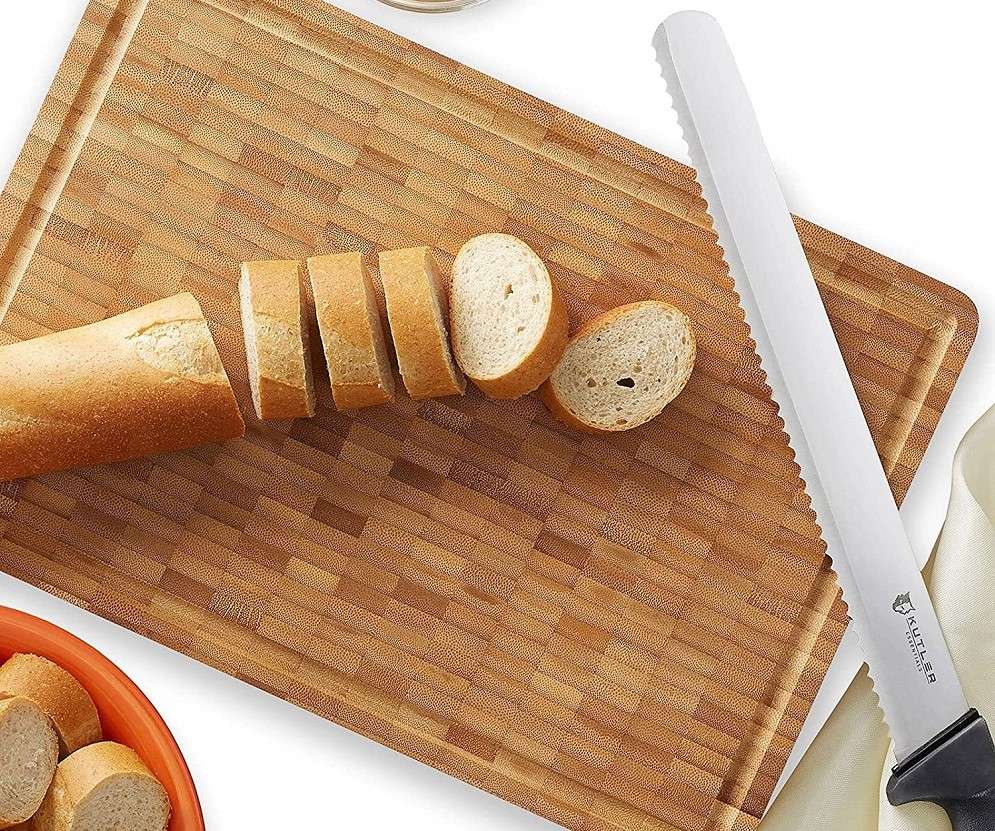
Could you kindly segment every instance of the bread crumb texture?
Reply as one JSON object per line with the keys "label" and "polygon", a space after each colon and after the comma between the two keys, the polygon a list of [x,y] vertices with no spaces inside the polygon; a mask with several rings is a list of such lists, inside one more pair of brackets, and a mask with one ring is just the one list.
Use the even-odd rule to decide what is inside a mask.
{"label": "bread crumb texture", "polygon": [[686,315],[662,301],[650,301],[631,305],[610,311],[587,324],[570,343],[550,380],[559,402],[580,421],[598,430],[615,431],[630,429],[654,418],[684,387],[690,375],[695,353],[695,343]]}
{"label": "bread crumb texture", "polygon": [[15,697],[0,701],[0,828],[27,821],[38,809],[52,780],[58,758],[58,739],[50,720],[34,702],[22,697]]}
{"label": "bread crumb texture", "polygon": [[154,323],[127,337],[140,360],[163,373],[199,383],[217,384],[227,382],[224,370],[206,322],[202,319],[190,319]]}
{"label": "bread crumb texture", "polygon": [[454,264],[451,297],[454,349],[459,364],[471,378],[490,379],[502,376],[516,368],[536,347],[543,335],[551,312],[552,296],[550,275],[540,258],[524,243],[507,234],[488,234],[475,238],[462,248]]}
{"label": "bread crumb texture", "polygon": [[34,821],[34,831],[166,831],[171,809],[166,791],[131,748],[112,742],[100,742],[78,750],[59,764],[54,780]]}
{"label": "bread crumb texture", "polygon": [[25,653],[16,653],[0,667],[0,699],[10,696],[21,696],[34,702],[52,722],[59,739],[60,755],[67,755],[82,747],[100,740],[102,732],[99,716],[92,699],[87,691],[73,675],[57,664],[44,657]]}

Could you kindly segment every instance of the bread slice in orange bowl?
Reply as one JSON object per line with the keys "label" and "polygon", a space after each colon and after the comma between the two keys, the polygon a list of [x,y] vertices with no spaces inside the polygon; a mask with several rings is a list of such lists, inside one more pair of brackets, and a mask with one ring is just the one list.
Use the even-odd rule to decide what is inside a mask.
{"label": "bread slice in orange bowl", "polygon": [[60,666],[77,679],[89,694],[97,708],[104,738],[131,747],[165,788],[172,808],[168,831],[205,831],[204,818],[193,781],[182,754],[165,722],[142,692],[117,666],[95,649],[59,627],[26,613],[0,606],[0,665],[16,653],[38,655]]}

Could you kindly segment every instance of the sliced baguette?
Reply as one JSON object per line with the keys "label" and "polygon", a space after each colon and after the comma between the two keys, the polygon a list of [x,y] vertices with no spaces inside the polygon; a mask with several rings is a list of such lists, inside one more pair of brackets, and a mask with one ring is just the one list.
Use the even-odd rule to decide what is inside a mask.
{"label": "sliced baguette", "polygon": [[687,316],[668,303],[652,300],[625,305],[604,313],[583,326],[571,339],[560,362],[541,390],[541,397],[552,412],[570,427],[587,432],[615,432],[634,428],[657,416],[671,400],[679,394],[689,379],[695,358],[695,340]]}
{"label": "sliced baguette", "polygon": [[535,390],[548,378],[562,355],[568,339],[568,318],[563,298],[543,262],[527,244],[508,234],[491,233],[473,238],[461,248],[454,262],[450,295],[450,317],[454,357],[465,374],[489,397],[501,399],[517,398]]}
{"label": "sliced baguette", "polygon": [[302,277],[300,263],[288,260],[243,262],[239,287],[240,303],[250,384],[255,410],[260,419],[268,420],[310,417],[315,414],[315,398],[309,346],[309,316],[302,291]]}
{"label": "sliced baguette", "polygon": [[170,805],[167,792],[132,749],[113,742],[101,742],[78,750],[59,764],[51,786],[33,822],[34,831],[165,831],[169,823]]}
{"label": "sliced baguette", "polygon": [[318,324],[329,374],[334,403],[339,410],[351,410],[384,403],[393,399],[395,393],[394,380],[375,293],[368,270],[360,252],[312,257],[307,262],[307,270],[313,293]]}
{"label": "sliced baguette", "polygon": [[0,347],[0,481],[188,448],[199,444],[222,441],[244,434],[244,425],[232,390],[199,304],[191,294],[179,294],[90,325]]}
{"label": "sliced baguette", "polygon": [[29,820],[36,813],[52,781],[58,760],[59,742],[50,719],[32,700],[22,697],[14,697],[0,701],[0,829],[11,828]]}
{"label": "sliced baguette", "polygon": [[433,256],[427,246],[380,253],[379,260],[391,332],[403,381],[408,393],[414,400],[464,394],[465,378],[454,362],[450,351],[447,329],[448,305],[447,293]]}
{"label": "sliced baguette", "polygon": [[59,739],[60,756],[65,756],[84,746],[100,740],[102,735],[99,717],[92,698],[74,676],[61,667],[45,658],[36,655],[17,653],[0,666],[0,698],[22,696],[34,702],[52,721]]}

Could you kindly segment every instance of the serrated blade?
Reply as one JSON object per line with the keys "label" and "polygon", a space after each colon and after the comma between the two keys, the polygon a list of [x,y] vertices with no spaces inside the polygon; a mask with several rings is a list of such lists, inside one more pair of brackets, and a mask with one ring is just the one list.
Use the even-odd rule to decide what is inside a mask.
{"label": "serrated blade", "polygon": [[726,260],[804,480],[887,721],[900,762],[969,710],[844,362],[782,194],[743,81],[718,23],[704,12],[682,12],[666,18],[653,41]]}

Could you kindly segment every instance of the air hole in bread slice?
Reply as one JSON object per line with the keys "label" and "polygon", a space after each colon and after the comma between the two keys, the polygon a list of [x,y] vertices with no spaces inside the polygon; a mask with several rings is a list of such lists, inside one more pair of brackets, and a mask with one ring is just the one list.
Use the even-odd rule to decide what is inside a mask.
{"label": "air hole in bread slice", "polygon": [[558,416],[562,409],[568,424],[598,431],[615,431],[635,427],[654,417],[681,391],[688,379],[694,359],[694,340],[687,317],[672,306],[661,301],[644,301],[615,309],[589,322],[571,341],[542,395]]}
{"label": "air hole in bread slice", "polygon": [[469,241],[462,247],[453,264],[450,294],[450,315],[454,357],[466,373],[487,395],[497,398],[515,398],[533,390],[546,379],[561,356],[567,339],[566,310],[545,265],[525,243],[505,234],[484,234]]}

